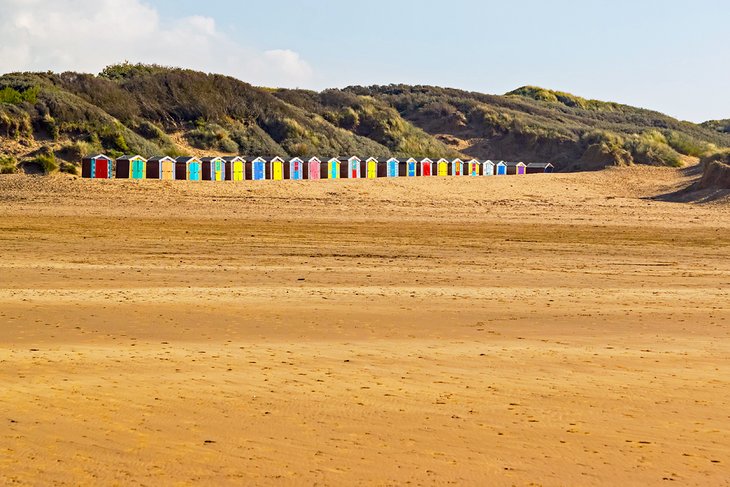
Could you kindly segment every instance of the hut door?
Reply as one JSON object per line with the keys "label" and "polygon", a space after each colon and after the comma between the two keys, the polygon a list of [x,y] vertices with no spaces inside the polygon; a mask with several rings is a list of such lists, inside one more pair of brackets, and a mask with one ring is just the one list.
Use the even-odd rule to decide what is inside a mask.
{"label": "hut door", "polygon": [[338,177],[337,164],[336,162],[331,162],[329,163],[330,167],[329,176],[330,179],[334,179]]}
{"label": "hut door", "polygon": [[143,161],[139,160],[133,160],[131,161],[132,169],[132,178],[135,179],[142,179],[143,177]]}
{"label": "hut door", "polygon": [[373,161],[372,161],[368,163],[367,170],[367,177],[373,179],[377,177],[377,163]]}
{"label": "hut door", "polygon": [[301,168],[301,163],[295,160],[292,164],[291,174],[291,179],[293,179],[297,180],[302,179]]}
{"label": "hut door", "polygon": [[239,181],[243,180],[243,162],[239,161],[235,161],[234,163],[233,161],[232,174],[232,179],[235,181]]}
{"label": "hut door", "polygon": [[277,161],[272,164],[272,179],[277,180],[282,180],[283,178],[283,163]]}
{"label": "hut door", "polygon": [[397,161],[389,161],[388,164],[388,177],[394,177],[398,175],[398,172]]}
{"label": "hut door", "polygon": [[215,161],[214,164],[214,180],[217,181],[222,181],[222,165],[221,161]]}
{"label": "hut door", "polygon": [[264,178],[264,164],[260,161],[258,161],[254,163],[254,170],[253,179],[256,180],[263,180]]}
{"label": "hut door", "polygon": [[320,179],[320,163],[315,161],[316,162],[310,162],[309,165],[309,179]]}
{"label": "hut door", "polygon": [[409,162],[408,165],[408,175],[409,177],[413,177],[416,176],[416,163],[412,162]]}
{"label": "hut door", "polygon": [[166,180],[174,180],[174,162],[168,161],[160,162],[161,179]]}
{"label": "hut door", "polygon": [[428,163],[422,163],[421,170],[421,175],[424,176],[430,176],[431,174],[431,165]]}
{"label": "hut door", "polygon": [[357,163],[350,162],[350,178],[357,178],[359,177]]}
{"label": "hut door", "polygon": [[104,159],[99,159],[95,161],[95,178],[108,178],[109,174],[108,169],[108,161]]}
{"label": "hut door", "polygon": [[189,179],[193,181],[197,181],[200,180],[201,165],[197,162],[191,162],[188,164],[189,174]]}

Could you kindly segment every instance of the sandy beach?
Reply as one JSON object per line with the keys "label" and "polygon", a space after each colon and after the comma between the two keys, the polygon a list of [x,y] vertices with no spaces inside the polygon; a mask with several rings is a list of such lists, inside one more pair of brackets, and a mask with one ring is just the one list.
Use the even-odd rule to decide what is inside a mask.
{"label": "sandy beach", "polygon": [[653,485],[673,481],[685,485],[724,485],[730,477],[730,209],[727,199],[703,204],[666,202],[659,198],[691,183],[691,171],[631,166],[598,172],[517,177],[215,183],[83,180],[63,175],[50,177],[0,176],[0,481],[4,485],[301,485]]}

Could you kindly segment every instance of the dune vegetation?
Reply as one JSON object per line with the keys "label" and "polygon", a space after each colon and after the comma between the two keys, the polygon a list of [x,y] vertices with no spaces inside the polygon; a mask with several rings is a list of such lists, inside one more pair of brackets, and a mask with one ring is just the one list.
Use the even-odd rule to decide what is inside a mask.
{"label": "dune vegetation", "polygon": [[654,111],[578,97],[567,93],[526,86],[500,96],[429,86],[388,85],[315,91],[261,88],[227,76],[167,67],[126,63],[107,67],[98,75],[75,73],[13,73],[0,76],[0,173],[32,168],[34,172],[75,171],[84,154],[103,152],[115,157],[127,152],[144,155],[221,154],[303,156],[338,156],[351,154],[373,156],[470,157],[537,162],[549,161],[562,171],[597,169],[615,165],[642,164],[680,166],[690,157],[699,157],[730,146],[730,130],[720,121],[699,125],[680,121]]}

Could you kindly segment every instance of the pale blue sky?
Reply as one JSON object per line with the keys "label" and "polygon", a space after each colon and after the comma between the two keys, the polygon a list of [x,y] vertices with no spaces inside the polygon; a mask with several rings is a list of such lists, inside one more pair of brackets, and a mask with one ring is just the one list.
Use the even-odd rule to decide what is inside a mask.
{"label": "pale blue sky", "polygon": [[[104,65],[125,60],[183,66],[231,75],[256,84],[320,89],[355,84],[391,83],[430,84],[500,94],[527,83],[565,91],[585,97],[616,101],[658,110],[691,121],[730,117],[730,2],[717,0],[615,1],[525,0],[521,2],[402,0],[350,2],[331,0],[278,0],[256,1],[210,0],[38,0],[34,2],[0,0],[0,10],[9,14],[0,24],[0,71],[23,69],[97,71]],[[106,17],[106,26],[134,22],[139,31],[90,44],[73,41],[62,34],[69,23],[82,24]],[[38,21],[48,24],[53,19],[61,25],[56,39],[28,27]]]}
{"label": "pale blue sky", "polygon": [[422,0],[371,0],[359,2],[328,0],[297,1],[291,0],[245,1],[209,0],[204,3],[190,0],[154,0],[165,16],[200,14],[214,17],[222,29],[234,35],[243,35],[259,49],[293,49],[314,69],[313,87],[399,82],[441,85],[500,94],[525,84],[534,84],[594,98],[607,99],[664,111],[674,116],[695,121],[730,116],[730,2],[717,0],[551,1],[527,0],[522,2],[463,0],[440,1]]}

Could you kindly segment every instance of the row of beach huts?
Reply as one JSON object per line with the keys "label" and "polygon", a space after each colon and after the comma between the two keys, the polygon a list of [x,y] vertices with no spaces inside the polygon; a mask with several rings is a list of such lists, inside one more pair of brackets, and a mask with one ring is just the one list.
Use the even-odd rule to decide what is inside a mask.
{"label": "row of beach huts", "polygon": [[113,178],[134,179],[233,181],[256,180],[306,180],[352,178],[365,178],[429,176],[477,176],[516,175],[553,172],[554,168],[551,163],[537,163],[509,162],[471,159],[466,161],[441,159],[390,158],[382,162],[373,157],[362,159],[357,157],[303,158],[296,157],[286,160],[280,157],[203,157],[183,156],[175,158],[163,156],[146,159],[138,155],[120,157],[115,160],[102,154],[82,158],[82,178],[109,179]]}

